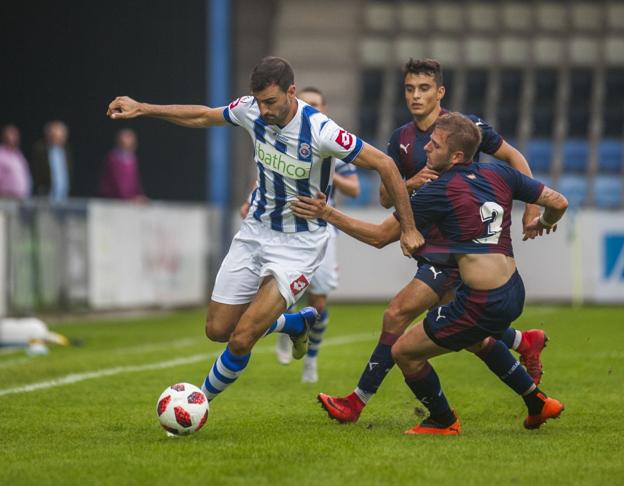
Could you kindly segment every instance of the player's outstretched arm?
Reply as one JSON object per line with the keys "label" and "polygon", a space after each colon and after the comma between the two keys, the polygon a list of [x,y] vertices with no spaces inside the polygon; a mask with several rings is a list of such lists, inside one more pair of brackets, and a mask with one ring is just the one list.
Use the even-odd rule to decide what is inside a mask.
{"label": "player's outstretched arm", "polygon": [[181,126],[193,128],[203,128],[212,126],[225,124],[226,121],[223,115],[223,107],[219,108],[212,108],[200,105],[157,105],[139,102],[127,96],[122,96],[114,99],[108,106],[107,115],[112,119],[129,119],[139,117],[149,117],[162,119]]}
{"label": "player's outstretched arm", "polygon": [[527,226],[531,231],[535,231],[541,236],[545,230],[548,235],[552,229],[553,233],[557,228],[557,222],[562,218],[568,207],[568,201],[563,195],[545,185],[540,197],[534,203],[545,208],[543,214],[533,219]]}
{"label": "player's outstretched arm", "polygon": [[409,200],[409,196],[404,183],[400,175],[396,166],[391,158],[382,152],[365,142],[363,148],[353,162],[357,165],[364,168],[376,170],[379,174],[383,183],[390,195],[393,201],[400,220],[401,231],[401,247],[404,255],[411,256],[418,248],[424,244],[424,239],[420,233],[416,228]]}
{"label": "player's outstretched arm", "polygon": [[[493,155],[496,159],[506,162],[515,169],[529,177],[533,177],[529,164],[523,154],[510,144],[504,141],[503,141],[500,147]],[[524,234],[523,241],[534,238],[538,235],[537,231],[531,230],[527,230],[527,225],[537,217],[539,217],[540,211],[539,207],[534,204],[526,204],[523,216],[523,232]]]}
{"label": "player's outstretched arm", "polygon": [[401,229],[398,221],[394,216],[390,216],[380,224],[374,224],[351,217],[327,204],[325,194],[319,193],[316,198],[301,196],[295,201],[290,204],[294,214],[305,219],[323,219],[336,227],[345,233],[369,245],[379,248],[383,248],[388,244],[399,240],[401,233]]}

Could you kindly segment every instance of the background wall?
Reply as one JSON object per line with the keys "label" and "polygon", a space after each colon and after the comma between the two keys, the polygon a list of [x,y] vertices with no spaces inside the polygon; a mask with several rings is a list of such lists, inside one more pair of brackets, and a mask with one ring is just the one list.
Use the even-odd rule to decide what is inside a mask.
{"label": "background wall", "polygon": [[144,0],[132,1],[112,0],[104,2],[3,2],[0,6],[0,37],[2,74],[0,78],[0,124],[15,123],[22,132],[22,148],[27,158],[35,140],[41,137],[43,124],[52,119],[60,119],[68,124],[76,161],[76,196],[94,196],[100,161],[112,145],[115,132],[126,125],[138,131],[140,161],[146,193],[154,199],[204,200],[205,132],[180,128],[155,120],[145,120],[114,123],[105,116],[107,105],[116,95],[127,95],[155,103],[205,103],[206,82],[205,69],[205,2],[201,0],[174,2],[166,0]]}

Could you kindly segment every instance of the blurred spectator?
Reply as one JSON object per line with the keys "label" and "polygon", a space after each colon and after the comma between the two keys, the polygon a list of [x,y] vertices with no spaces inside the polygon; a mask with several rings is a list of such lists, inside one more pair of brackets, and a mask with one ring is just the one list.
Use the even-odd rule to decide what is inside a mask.
{"label": "blurred spectator", "polygon": [[113,198],[127,200],[145,200],[140,178],[138,160],[136,155],[137,143],[137,138],[135,132],[131,129],[122,129],[117,134],[115,147],[108,154],[104,162],[99,185],[99,193],[100,197]]}
{"label": "blurred spectator", "polygon": [[30,196],[31,182],[31,178],[27,162],[19,147],[20,143],[20,134],[18,128],[13,125],[8,125],[2,128],[0,135],[0,197],[22,199]]}
{"label": "blurred spectator", "polygon": [[72,188],[73,159],[71,150],[67,143],[68,133],[67,126],[61,121],[55,120],[47,123],[44,128],[44,139],[35,143],[31,163],[34,194],[39,195],[49,196],[52,201],[58,202],[67,199]]}

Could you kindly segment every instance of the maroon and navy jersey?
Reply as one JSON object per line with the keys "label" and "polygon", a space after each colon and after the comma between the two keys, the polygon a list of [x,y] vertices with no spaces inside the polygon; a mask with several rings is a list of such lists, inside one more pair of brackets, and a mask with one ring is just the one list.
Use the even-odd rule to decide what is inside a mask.
{"label": "maroon and navy jersey", "polygon": [[[395,162],[403,179],[409,179],[425,167],[427,157],[424,148],[430,139],[433,128],[432,126],[426,131],[421,131],[413,121],[398,128],[392,133],[387,149],[387,153]],[[474,160],[478,161],[480,152],[494,154],[501,146],[503,138],[486,122],[474,114],[465,115],[480,128],[482,139]],[[444,114],[448,112],[443,109],[440,114]]]}
{"label": "maroon and navy jersey", "polygon": [[488,253],[501,253],[513,257],[512,241],[510,233],[512,204],[514,199],[529,203],[535,202],[542,193],[544,185],[540,182],[526,176],[503,162],[495,161],[486,163],[469,163],[456,165],[441,175],[437,180],[427,183],[412,195],[411,204],[416,223],[426,242],[413,256],[418,259],[424,259],[434,263],[450,265],[454,263],[453,255]]}

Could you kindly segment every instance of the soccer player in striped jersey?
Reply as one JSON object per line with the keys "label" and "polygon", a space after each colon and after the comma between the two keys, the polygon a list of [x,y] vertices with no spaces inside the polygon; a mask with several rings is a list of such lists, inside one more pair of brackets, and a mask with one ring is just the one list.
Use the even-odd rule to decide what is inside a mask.
{"label": "soccer player in striped jersey", "polygon": [[[416,317],[438,303],[450,300],[459,281],[457,269],[431,262],[421,262],[413,279],[391,302],[384,315],[380,339],[363,370],[357,385],[353,392],[343,397],[331,397],[334,409],[328,404],[329,413],[342,422],[356,422],[364,407],[376,392],[394,364],[391,355],[391,347]],[[429,141],[436,119],[447,111],[440,105],[445,93],[442,69],[438,62],[430,59],[422,60],[409,59],[404,68],[404,95],[407,108],[414,119],[392,132],[387,150],[400,172],[408,192],[412,193],[428,181],[436,180],[438,176],[436,171],[426,166],[426,145]],[[508,347],[520,352],[520,361],[527,369],[536,384],[540,383],[542,372],[541,353],[548,339],[543,330],[533,329],[522,332],[510,327],[501,338]],[[527,176],[531,176],[529,165],[521,153],[509,144],[483,119],[471,114],[466,116],[479,128],[482,138],[474,159],[478,161],[481,151],[507,163]],[[535,232],[527,229],[527,225],[540,211],[535,205],[527,204],[523,220],[524,239],[535,238]],[[385,207],[391,207],[392,203],[382,182],[380,189],[380,202]]]}
{"label": "soccer player in striped jersey", "polygon": [[[322,342],[323,336],[329,322],[329,312],[327,306],[327,298],[329,293],[337,288],[338,282],[338,268],[336,250],[336,240],[338,233],[336,229],[330,225],[328,231],[330,236],[325,257],[311,281],[307,293],[308,304],[316,309],[319,315],[318,321],[312,326],[309,338],[309,346],[304,361],[301,383],[316,383],[318,379],[317,357]],[[360,189],[359,180],[355,166],[336,158],[335,163],[335,170],[328,196],[328,204],[335,205],[334,194],[338,191],[347,197],[357,197]],[[323,113],[327,112],[324,94],[316,87],[307,87],[297,93],[298,98]],[[291,341],[284,333],[278,333],[277,338],[276,349],[278,361],[283,364],[288,364],[291,360]]]}
{"label": "soccer player in striped jersey", "polygon": [[306,220],[293,214],[289,203],[299,196],[323,193],[329,189],[334,169],[333,158],[377,171],[389,190],[401,219],[401,247],[405,255],[411,255],[423,242],[422,235],[416,230],[407,194],[395,165],[389,157],[342,128],[324,114],[297,99],[293,70],[285,59],[267,56],[257,64],[251,74],[251,96],[239,97],[227,106],[214,108],[197,105],[156,105],[138,102],[128,97],[118,97],[109,104],[108,115],[113,119],[128,119],[142,116],[158,118],[183,126],[201,128],[229,123],[244,128],[253,140],[258,178],[249,213],[235,237],[216,277],[205,326],[206,335],[210,340],[227,343],[226,348],[216,360],[204,382],[202,389],[210,401],[236,380],[247,366],[254,344],[269,332],[285,332],[293,338],[293,357],[300,359],[306,353],[309,331],[317,318],[315,310],[305,309],[300,313],[283,315],[303,294],[324,256],[329,238],[326,222],[322,220]]}
{"label": "soccer player in striped jersey", "polygon": [[[443,261],[457,265],[462,282],[452,303],[433,307],[424,319],[397,340],[392,347],[392,356],[402,370],[407,385],[430,412],[429,417],[405,433],[412,434],[458,435],[460,431],[460,422],[446,401],[438,376],[427,360],[442,354],[466,349],[476,354],[506,385],[523,398],[528,410],[523,426],[528,429],[539,428],[547,419],[558,418],[564,408],[562,403],[545,395],[502,342],[497,340],[522,311],[525,296],[523,283],[515,264],[510,234],[512,204],[514,199],[546,207],[544,213],[526,225],[527,229],[541,234],[554,228],[567,209],[567,201],[562,195],[501,162],[477,163],[471,161],[481,140],[480,132],[472,121],[459,113],[449,113],[438,118],[426,147],[428,168],[440,174],[437,180],[427,183],[411,197],[412,209],[419,229],[427,241],[413,256],[430,261]],[[325,204],[323,194],[316,198],[302,197],[293,206],[296,215],[308,218],[323,218],[343,231],[364,242],[380,248],[397,239],[399,224],[396,214],[377,225],[354,219]],[[332,407],[332,398],[320,393],[319,398],[324,408]]]}

